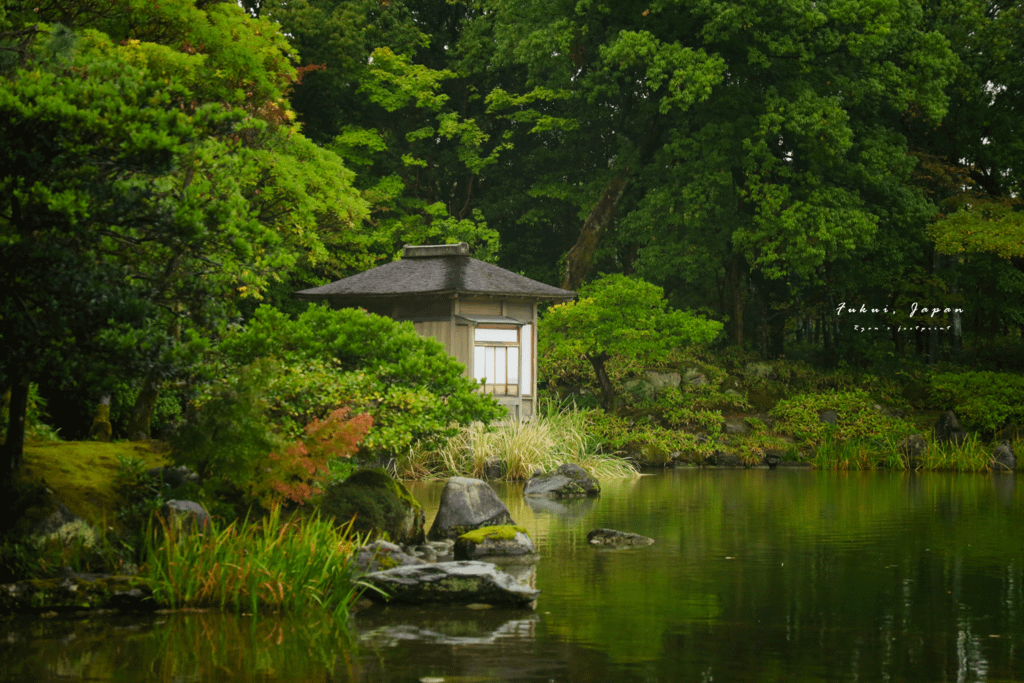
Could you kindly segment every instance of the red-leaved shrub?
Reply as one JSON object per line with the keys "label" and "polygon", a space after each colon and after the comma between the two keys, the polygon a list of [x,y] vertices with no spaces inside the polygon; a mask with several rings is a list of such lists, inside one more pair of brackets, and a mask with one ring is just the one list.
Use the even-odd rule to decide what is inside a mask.
{"label": "red-leaved shrub", "polygon": [[349,408],[338,408],[323,420],[315,419],[305,426],[305,437],[287,447],[282,454],[270,453],[271,464],[267,482],[270,488],[280,498],[297,503],[303,504],[320,492],[328,474],[328,462],[334,458],[349,458],[355,453],[360,442],[372,426],[374,420],[367,413],[348,418]]}

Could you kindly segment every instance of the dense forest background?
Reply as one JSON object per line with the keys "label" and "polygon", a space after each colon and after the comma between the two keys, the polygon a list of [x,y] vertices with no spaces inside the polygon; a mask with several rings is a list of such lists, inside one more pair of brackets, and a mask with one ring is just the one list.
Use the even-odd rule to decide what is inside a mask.
{"label": "dense forest background", "polygon": [[129,433],[146,432],[163,390],[180,385],[228,328],[250,319],[261,302],[297,314],[290,292],[341,278],[399,257],[402,245],[467,241],[476,256],[532,278],[573,289],[605,272],[635,276],[662,287],[672,307],[697,311],[726,324],[721,342],[753,355],[868,368],[897,359],[931,364],[948,360],[996,370],[1021,370],[1024,320],[1024,3],[977,0],[656,0],[609,2],[554,0],[245,0],[239,5],[201,0],[3,0],[0,13],[0,383],[9,389],[13,425],[35,382],[66,437],[83,436],[104,396]]}

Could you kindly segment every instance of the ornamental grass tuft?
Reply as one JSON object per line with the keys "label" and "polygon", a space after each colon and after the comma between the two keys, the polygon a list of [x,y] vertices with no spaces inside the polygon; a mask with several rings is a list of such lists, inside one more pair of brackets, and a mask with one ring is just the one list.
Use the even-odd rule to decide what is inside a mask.
{"label": "ornamental grass tuft", "polygon": [[900,439],[892,436],[842,441],[827,439],[815,448],[811,460],[814,467],[827,470],[861,470],[886,469],[908,471],[986,472],[991,470],[992,453],[995,447],[990,444],[986,445],[977,435],[971,434],[961,445],[937,442],[930,436],[924,437],[925,448],[920,455],[912,460],[899,448]]}
{"label": "ornamental grass tuft", "polygon": [[586,412],[577,410],[558,411],[552,409],[528,422],[515,421],[489,429],[479,422],[464,429],[459,434],[436,446],[418,445],[397,462],[398,477],[408,479],[434,479],[455,476],[483,477],[486,463],[501,462],[502,477],[511,480],[529,479],[536,470],[550,471],[565,463],[577,464],[595,478],[612,478],[636,476],[638,472],[633,464],[619,457],[599,452],[599,443]]}
{"label": "ornamental grass tuft", "polygon": [[141,574],[150,580],[156,600],[173,608],[194,607],[212,607],[256,614],[259,610],[282,611],[317,605],[337,615],[347,613],[364,586],[354,578],[352,555],[363,542],[351,529],[351,524],[338,527],[316,515],[284,521],[278,506],[260,521],[233,522],[222,528],[213,522],[203,533],[191,534],[180,525],[157,517],[158,525],[148,530],[145,551],[146,563]]}

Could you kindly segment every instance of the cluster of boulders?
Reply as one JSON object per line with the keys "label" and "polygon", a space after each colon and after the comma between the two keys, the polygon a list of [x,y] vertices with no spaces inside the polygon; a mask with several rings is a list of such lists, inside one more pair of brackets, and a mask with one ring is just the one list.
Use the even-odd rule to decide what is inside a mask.
{"label": "cluster of boulders", "polygon": [[[479,603],[532,607],[539,594],[535,587],[535,565],[539,558],[536,548],[526,529],[518,525],[490,485],[479,479],[455,477],[447,482],[442,492],[438,512],[424,542],[412,541],[402,545],[379,540],[361,549],[353,559],[362,581],[372,588],[365,594],[373,601],[385,603]],[[526,485],[523,494],[529,498],[561,498],[595,496],[600,492],[600,485],[577,465],[564,465],[550,473],[538,473]],[[588,541],[594,545],[635,546],[650,544],[654,540],[631,534],[601,529],[593,531]]]}
{"label": "cluster of boulders", "polygon": [[526,530],[516,525],[507,508],[488,483],[477,479],[456,477],[449,480],[442,492],[439,510],[425,542],[410,542],[404,548],[381,540],[360,550],[355,559],[356,567],[367,572],[360,579],[372,588],[366,594],[371,600],[388,603],[481,603],[531,607],[539,594],[530,582],[524,583],[498,568],[497,564],[512,561],[532,563],[537,559],[535,547]]}

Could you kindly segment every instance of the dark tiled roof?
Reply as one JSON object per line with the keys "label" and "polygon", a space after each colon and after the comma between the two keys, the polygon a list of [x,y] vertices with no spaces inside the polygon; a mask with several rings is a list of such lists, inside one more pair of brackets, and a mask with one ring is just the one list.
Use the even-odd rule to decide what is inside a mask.
{"label": "dark tiled roof", "polygon": [[515,296],[545,300],[572,300],[576,293],[542,283],[468,256],[440,256],[405,258],[323,286],[299,291],[293,294],[301,300],[384,298],[402,296],[449,293]]}

